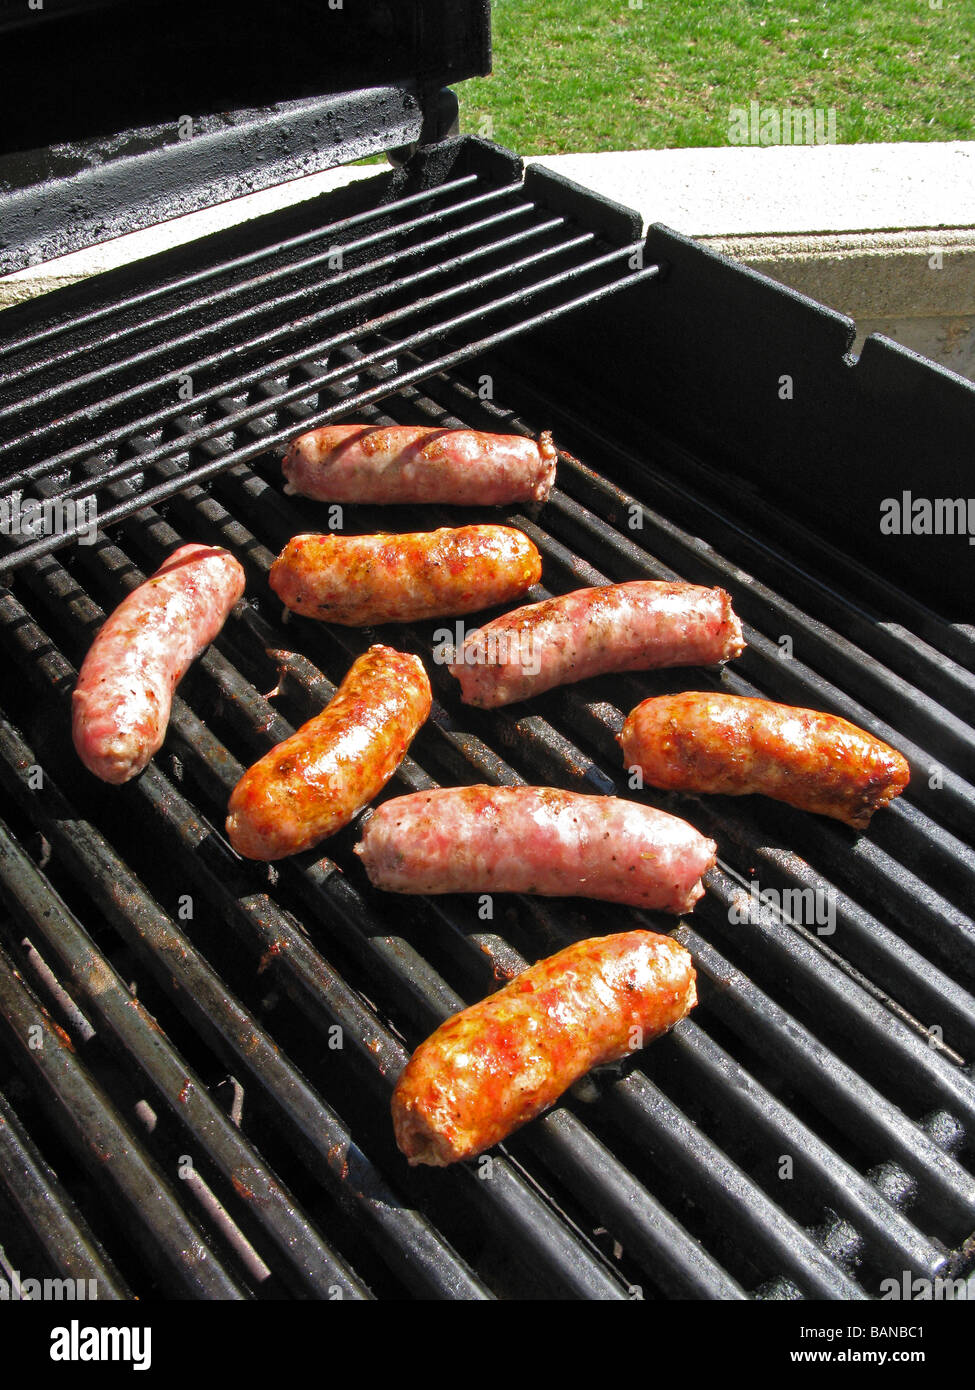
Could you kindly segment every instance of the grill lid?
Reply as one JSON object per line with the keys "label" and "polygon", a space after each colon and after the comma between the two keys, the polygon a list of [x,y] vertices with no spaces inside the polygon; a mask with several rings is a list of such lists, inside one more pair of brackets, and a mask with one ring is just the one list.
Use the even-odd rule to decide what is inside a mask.
{"label": "grill lid", "polygon": [[[5,67],[0,108],[0,273],[6,274],[106,239],[358,158],[440,138],[456,118],[456,101],[444,85],[491,71],[489,0],[287,0],[272,7],[252,1],[217,0],[206,6],[158,0],[49,0],[42,10],[0,11]],[[43,71],[43,92],[38,96],[38,72]]]}

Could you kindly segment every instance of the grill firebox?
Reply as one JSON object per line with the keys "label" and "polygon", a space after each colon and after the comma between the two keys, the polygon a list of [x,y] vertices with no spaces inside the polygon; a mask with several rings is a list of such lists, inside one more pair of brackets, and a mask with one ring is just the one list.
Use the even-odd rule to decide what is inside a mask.
{"label": "grill firebox", "polygon": [[[711,300],[709,359],[742,335],[741,394],[751,397],[790,333],[804,342],[806,384],[844,322],[655,228],[643,245],[631,217],[547,176],[518,183],[509,157],[464,140],[426,154],[420,172],[389,175],[391,208],[365,206],[362,186],[322,207],[275,217],[3,316],[14,393],[3,408],[6,484],[38,499],[95,494],[110,535],[21,551],[0,597],[4,652],[0,741],[0,1223],[7,1268],[98,1281],[99,1297],[289,1298],[878,1299],[892,1278],[963,1281],[971,1274],[975,1203],[973,769],[974,634],[856,548],[857,518],[825,540],[818,516],[791,503],[808,478],[761,487],[700,438],[722,433],[722,413],[676,432],[672,381],[689,356],[711,279],[740,275],[755,323]],[[330,507],[283,495],[278,456],[294,434],[327,418],[553,433],[561,451],[556,491],[536,513],[502,509],[542,550],[544,594],[602,582],[675,577],[727,587],[745,624],[748,651],[726,669],[604,678],[495,713],[466,709],[435,652],[447,621],[358,632],[283,617],[265,579],[273,556],[296,531],[404,529],[499,517],[497,510]],[[434,685],[434,712],[384,796],[441,784],[530,782],[641,798],[686,817],[720,845],[705,899],[683,920],[570,899],[402,899],[372,891],[353,853],[355,824],[313,853],[270,866],[238,861],[222,835],[227,796],[246,765],[324,705],[356,655],[377,639],[421,655]],[[669,1035],[624,1064],[602,1070],[487,1158],[447,1171],[410,1170],[394,1146],[387,1102],[407,1054],[445,1015],[575,938],[639,926],[674,932],[695,956],[702,1003]],[[650,693],[716,686],[839,712],[898,746],[912,761],[911,788],[862,835],[761,799],[685,798],[631,788],[614,742],[626,711]],[[224,544],[246,565],[249,588],[222,635],[180,685],[166,746],[143,776],[121,789],[95,783],[70,748],[68,701],[77,669],[104,614],[184,540]],[[686,336],[661,371],[656,336],[685,306]],[[750,337],[771,336],[767,361],[746,356]],[[972,403],[944,378],[958,419]],[[388,257],[406,258],[406,278],[391,280]],[[602,352],[615,326],[617,358]]]}

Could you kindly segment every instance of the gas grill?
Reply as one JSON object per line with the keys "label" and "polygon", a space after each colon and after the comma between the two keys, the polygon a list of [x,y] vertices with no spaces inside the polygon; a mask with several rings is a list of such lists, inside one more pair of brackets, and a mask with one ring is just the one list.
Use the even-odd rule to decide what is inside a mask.
{"label": "gas grill", "polygon": [[[150,1300],[350,1299],[827,1300],[975,1296],[975,791],[975,629],[965,622],[975,554],[963,534],[883,534],[878,521],[884,498],[967,496],[963,446],[975,435],[975,387],[878,337],[851,363],[852,323],[656,225],[643,238],[639,218],[485,141],[445,133],[440,81],[484,70],[486,6],[411,5],[395,34],[434,37],[436,14],[463,12],[469,48],[429,58],[423,82],[397,74],[379,105],[408,111],[397,166],[347,188],[4,312],[0,455],[6,518],[46,504],[50,535],[3,535],[0,629],[0,1276],[79,1280],[79,1296]],[[362,818],[315,851],[270,865],[239,860],[222,832],[228,796],[246,766],[324,706],[356,656],[377,640],[420,655],[433,683],[434,711],[383,796],[462,783],[537,784],[632,797],[681,815],[719,843],[705,898],[682,920],[596,902],[506,897],[399,898],[372,890],[353,852]],[[306,530],[412,530],[498,518],[524,529],[543,553],[543,583],[529,599],[597,583],[676,577],[729,590],[749,647],[722,672],[686,670],[603,678],[495,712],[466,708],[435,653],[451,620],[359,631],[283,617],[266,572],[289,536]],[[694,955],[701,1003],[663,1040],[578,1084],[556,1108],[480,1159],[444,1170],[410,1169],[393,1142],[388,1099],[410,1051],[448,1014],[575,939],[638,927],[673,933]],[[759,695],[841,714],[904,751],[912,785],[862,833],[760,798],[689,798],[632,787],[615,742],[627,711],[645,696],[693,687]],[[104,616],[175,548],[190,539],[227,546],[246,566],[248,589],[220,636],[179,685],[166,745],[137,780],[109,788],[88,775],[71,748],[68,705],[79,665]],[[331,507],[284,495],[279,457],[298,432],[329,420],[555,434],[558,483],[544,506],[525,509]],[[135,223],[159,215],[159,198],[195,200],[190,153],[155,159]],[[99,215],[37,236],[65,245],[92,237]],[[320,106],[318,93],[263,91],[263,100]],[[354,6],[379,35],[392,6]],[[102,193],[123,186],[120,166],[107,171]]]}

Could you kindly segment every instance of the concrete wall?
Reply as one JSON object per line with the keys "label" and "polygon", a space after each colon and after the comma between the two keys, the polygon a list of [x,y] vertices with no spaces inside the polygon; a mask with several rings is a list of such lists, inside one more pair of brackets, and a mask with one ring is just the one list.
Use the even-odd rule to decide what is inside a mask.
{"label": "concrete wall", "polygon": [[975,379],[975,236],[971,228],[784,237],[733,237],[701,238],[707,245],[855,319],[858,331],[853,351],[857,354],[866,335],[879,332],[969,379]]}

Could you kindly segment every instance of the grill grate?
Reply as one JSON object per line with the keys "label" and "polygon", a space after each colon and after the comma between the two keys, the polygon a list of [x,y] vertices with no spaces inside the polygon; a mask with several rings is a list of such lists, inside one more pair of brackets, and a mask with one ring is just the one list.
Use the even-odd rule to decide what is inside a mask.
{"label": "grill grate", "polygon": [[[265,459],[258,470],[238,461],[207,489],[184,485],[164,516],[137,499],[118,540],[26,564],[0,606],[0,621],[29,688],[8,707],[36,743],[4,723],[0,782],[22,837],[38,831],[51,846],[50,885],[9,838],[3,897],[13,905],[37,879],[52,913],[28,910],[31,938],[108,1047],[107,1002],[72,960],[64,931],[86,924],[115,1005],[141,1018],[123,981],[132,977],[167,1035],[154,1072],[131,1039],[116,1038],[129,1096],[146,1095],[175,1125],[239,1240],[198,1203],[192,1215],[237,1291],[308,1290],[308,1252],[336,1247],[327,1283],[382,1296],[745,1297],[875,1298],[881,1278],[957,1274],[975,1213],[970,1052],[971,919],[965,914],[966,849],[912,801],[885,849],[879,833],[859,837],[851,867],[846,832],[776,809],[702,801],[685,812],[722,847],[706,898],[678,934],[693,953],[702,983],[700,1008],[646,1055],[605,1073],[507,1145],[486,1171],[404,1172],[388,1133],[388,1093],[410,1047],[450,1010],[576,936],[633,925],[673,926],[655,915],[515,898],[486,924],[466,900],[390,902],[363,885],[346,831],[326,846],[333,860],[306,856],[271,867],[237,863],[219,833],[227,795],[245,764],[323,704],[353,657],[377,636],[427,656],[436,706],[390,793],[453,781],[544,780],[582,790],[623,790],[613,739],[632,697],[667,687],[668,673],[601,683],[600,689],[552,692],[527,714],[459,710],[443,670],[429,663],[432,629],[329,630],[295,619],[285,629],[262,581],[282,541],[322,511],[281,495],[277,465]],[[185,536],[228,544],[248,566],[251,595],[180,689],[165,755],[122,793],[95,787],[71,764],[63,701],[101,613]],[[680,528],[694,499],[688,488],[675,518],[566,455],[555,494],[536,520],[512,514],[541,547],[552,588],[653,574],[719,572],[750,617],[762,693],[781,693],[763,595],[739,567],[740,551],[716,552]],[[526,428],[456,377],[439,377],[424,389],[392,392],[366,418]],[[287,1184],[304,1238],[286,1255],[272,1216],[213,1150],[230,1125],[213,1097],[225,1067],[244,1087],[241,1133],[228,1139],[248,1152],[259,1182]],[[728,921],[755,866],[763,883],[836,890],[836,946],[766,910],[753,926]],[[309,390],[282,401],[278,382],[260,389],[255,442],[293,433],[322,409]],[[938,895],[912,896],[931,857],[954,866]],[[895,882],[883,914],[868,911],[863,874]],[[173,1136],[140,1135],[138,1145],[165,1175]],[[825,680],[809,666],[787,672],[810,704],[825,691]],[[124,1111],[124,1093],[103,1081],[101,1056],[75,1041],[80,1058]],[[15,1036],[30,993],[24,982],[4,999]],[[242,1254],[241,1239],[276,1273],[262,1288]],[[890,688],[885,669],[870,667],[858,701]],[[956,774],[948,819],[963,817],[971,790]],[[620,524],[634,504],[644,507],[643,546]],[[191,1109],[174,1092],[178,1074],[199,1076]],[[18,927],[6,924],[6,948],[26,977]],[[156,1255],[156,1291],[174,1292],[173,1273]],[[950,907],[952,934],[933,941],[927,928]],[[346,529],[369,529],[380,514],[356,507]],[[751,692],[736,663],[722,684]],[[43,768],[43,791],[31,790],[25,768]],[[737,535],[732,515],[715,508],[724,535]],[[122,478],[108,489],[124,506],[131,484]],[[32,1077],[35,1059],[21,1046],[16,1063]],[[188,893],[194,918],[180,925],[179,900]],[[830,640],[815,608],[799,615]],[[367,1219],[351,1233],[347,1204]],[[275,706],[258,693],[279,681]],[[180,468],[164,459],[149,477]]]}
{"label": "grill grate", "polygon": [[[309,427],[332,421],[340,409],[358,408],[581,307],[657,274],[657,265],[643,265],[639,240],[605,251],[593,230],[575,230],[564,215],[549,216],[517,185],[483,188],[484,180],[473,173],[184,275],[161,287],[118,298],[91,311],[15,339],[5,347],[12,398],[0,406],[0,429],[15,431],[0,443],[6,506],[46,479],[58,479],[48,501],[61,517],[70,517],[64,503],[92,495],[92,471],[84,461],[99,458],[99,490],[127,478],[137,483],[137,494],[98,510],[103,526],[124,518],[143,504],[164,501],[190,482],[202,482],[289,439],[287,429],[241,443],[235,436],[264,411],[260,397],[227,412],[220,399],[312,362],[297,384],[283,389],[280,405],[353,379],[364,365],[385,367],[379,381],[311,414]],[[83,532],[87,523],[76,520],[2,558],[7,569],[52,552]],[[151,486],[140,486],[146,467],[212,441],[215,456]],[[142,431],[158,431],[144,452],[129,457],[126,442]],[[186,390],[192,390],[193,429],[178,428],[186,407]],[[286,339],[293,348],[269,361],[268,350]],[[427,354],[396,370],[406,349]],[[240,359],[260,353],[257,366],[242,374]],[[107,354],[97,338],[104,325],[111,325]],[[323,326],[337,319],[348,325],[321,337]],[[343,360],[341,349],[358,343],[354,361]],[[455,219],[460,223],[431,237],[425,233]],[[460,313],[443,313],[459,297],[465,301]],[[348,235],[379,221],[380,226],[362,235]],[[429,212],[403,216],[432,201]],[[388,300],[396,307],[375,313]],[[301,280],[281,294],[279,286]]]}
{"label": "grill grate", "polygon": [[[555,320],[584,335],[588,307],[658,274],[640,261],[633,218],[594,203],[588,218],[543,175],[517,185],[509,168],[501,183],[466,173],[377,206],[330,203],[327,226],[311,212],[165,259],[156,279],[110,275],[97,295],[81,289],[10,345],[12,396],[0,409],[5,498],[20,488],[49,503],[94,494],[112,536],[62,550],[71,530],[10,550],[0,607],[6,661],[0,673],[0,1209],[7,1265],[98,1279],[100,1297],[874,1299],[888,1277],[957,1278],[969,1273],[975,1214],[975,1086],[972,1082],[975,958],[974,632],[942,618],[671,438],[629,428],[625,402],[590,402],[574,380],[555,392],[531,371],[532,327]],[[328,525],[329,508],[284,496],[275,452],[298,432],[332,418],[553,433],[562,450],[557,486],[544,508],[507,514],[542,550],[546,594],[607,581],[674,576],[730,590],[750,646],[725,672],[652,672],[548,692],[528,709],[467,710],[434,653],[438,623],[357,631],[283,619],[265,577],[290,535]],[[685,816],[720,843],[707,894],[687,921],[600,904],[496,896],[488,918],[470,898],[400,899],[370,889],[346,829],[314,853],[269,866],[237,860],[221,833],[228,795],[246,765],[324,705],[356,655],[378,639],[423,656],[434,690],[434,709],[386,794],[466,782],[534,782],[645,799]],[[409,1169],[393,1145],[388,1097],[410,1049],[446,1015],[572,939],[636,926],[675,932],[696,959],[701,1005],[646,1053],[595,1074],[485,1160],[438,1172]],[[862,835],[759,799],[685,798],[630,789],[615,741],[626,711],[644,696],[696,684],[835,710],[907,751],[912,787]],[[67,704],[79,664],[105,613],[184,539],[227,545],[248,569],[248,595],[179,688],[166,747],[136,782],[108,789],[84,773],[71,748]],[[457,511],[343,507],[348,532],[456,523]],[[829,905],[833,932],[766,901],[751,917],[751,885]]]}

